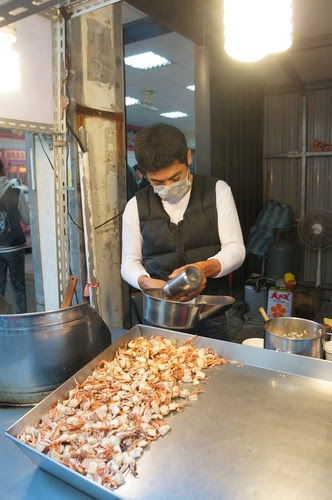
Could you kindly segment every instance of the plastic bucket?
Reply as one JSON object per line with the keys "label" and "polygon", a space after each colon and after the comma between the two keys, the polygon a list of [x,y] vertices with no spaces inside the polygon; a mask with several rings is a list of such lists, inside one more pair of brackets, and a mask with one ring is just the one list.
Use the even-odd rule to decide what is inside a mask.
{"label": "plastic bucket", "polygon": [[325,342],[323,346],[325,355],[325,359],[328,360],[332,361],[332,341],[327,341],[329,342]]}
{"label": "plastic bucket", "polygon": [[262,338],[250,338],[245,340],[241,343],[244,345],[248,345],[256,347],[264,348],[264,339]]}

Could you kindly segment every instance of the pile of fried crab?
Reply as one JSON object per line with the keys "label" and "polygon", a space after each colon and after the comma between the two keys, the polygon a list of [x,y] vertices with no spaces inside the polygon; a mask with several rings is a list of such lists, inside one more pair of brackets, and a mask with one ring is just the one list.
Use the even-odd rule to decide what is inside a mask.
{"label": "pile of fried crab", "polygon": [[131,341],[125,347],[118,349],[113,360],[102,360],[88,378],[69,392],[68,399],[54,404],[52,409],[44,415],[36,426],[27,425],[17,436],[19,440],[102,486],[110,489],[115,488],[124,482],[126,473],[130,471],[136,476],[136,462],[150,442],[166,434],[171,429],[164,418],[171,412],[182,412],[189,401],[197,399],[201,389],[188,390],[186,383],[197,387],[206,377],[202,370],[228,362],[208,348],[193,348],[192,343],[193,337],[179,347],[177,341],[158,336],[148,339],[141,337]]}

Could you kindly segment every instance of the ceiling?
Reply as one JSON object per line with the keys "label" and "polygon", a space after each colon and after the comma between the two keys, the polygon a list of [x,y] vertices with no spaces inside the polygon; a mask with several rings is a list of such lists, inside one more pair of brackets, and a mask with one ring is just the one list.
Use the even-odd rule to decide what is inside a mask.
{"label": "ceiling", "polygon": [[267,57],[253,66],[266,91],[280,87],[287,88],[296,87],[325,86],[332,87],[332,66],[330,62],[332,58],[332,0],[293,0],[293,45],[288,51],[282,54]]}
{"label": "ceiling", "polygon": [[[136,105],[126,108],[127,124],[143,127],[159,121],[175,124],[188,135],[194,133],[195,119],[194,92],[186,89],[187,85],[194,83],[194,44],[179,34],[168,30],[162,34],[151,38],[151,33],[125,45],[124,49],[125,55],[133,55],[142,51],[153,50],[166,57],[173,63],[169,66],[143,71],[125,66],[126,95],[144,101],[144,90],[152,90],[152,105],[159,110],[149,110]],[[332,0],[293,0],[293,45],[286,53],[271,55],[256,63],[249,63],[246,67],[263,87],[266,93],[284,90],[302,90],[312,87],[332,87]],[[223,0],[190,0],[193,12],[196,8],[196,17],[191,20],[192,26],[199,24],[201,28],[200,16],[209,20],[205,29],[215,34],[214,40],[219,40],[222,45],[222,22]],[[0,3],[0,26],[9,21],[5,18],[11,8],[20,4],[28,5],[28,10],[17,16],[22,18],[42,9],[59,2],[59,0],[7,0]],[[146,15],[122,0],[123,27],[132,22],[147,19]],[[174,120],[161,117],[160,113],[169,111],[181,111],[187,113],[188,117]],[[168,5],[162,4],[163,10],[173,14],[175,25],[178,6],[184,4],[170,0]],[[135,0],[148,9],[159,7],[157,0]],[[99,4],[99,0],[80,1],[87,6],[86,10],[93,10]],[[81,13],[70,14],[71,5],[77,5],[76,1],[65,2],[60,0],[60,4],[66,6],[68,16]],[[118,0],[104,0],[109,4]],[[244,63],[236,63],[243,66]]]}
{"label": "ceiling", "polygon": [[[124,55],[129,56],[151,50],[169,59],[172,64],[167,66],[145,70],[135,69],[125,65],[125,77],[126,95],[144,101],[144,90],[152,90],[151,101],[153,106],[159,109],[157,111],[146,109],[138,105],[126,106],[126,118],[127,124],[141,127],[150,125],[157,122],[169,123],[177,126],[184,132],[188,133],[194,129],[194,92],[185,88],[189,85],[194,84],[194,44],[179,34],[174,32],[165,34],[137,42],[124,45]],[[122,8],[123,25],[142,18],[146,16],[136,9],[123,2]],[[161,112],[180,111],[187,113],[188,117],[176,119],[165,118],[160,116]]]}
{"label": "ceiling", "polygon": [[[126,108],[127,124],[138,126],[147,126],[159,121],[176,125],[186,133],[194,131],[194,92],[187,90],[186,86],[194,83],[194,44],[174,31],[166,34],[124,45],[125,56],[136,54],[143,51],[152,50],[172,61],[171,65],[146,71],[125,67],[126,95],[144,101],[144,90],[153,90],[152,103],[159,111],[148,110],[136,105]],[[249,70],[253,72],[267,93],[279,90],[302,90],[309,87],[326,86],[332,88],[332,0],[293,0],[293,47],[283,54],[271,55],[256,63],[251,63]],[[123,25],[147,16],[146,15],[122,1]],[[180,111],[188,113],[188,117],[174,120],[161,117],[159,114],[166,111]],[[213,7],[216,16],[222,16],[222,7],[215,8],[215,1]]]}

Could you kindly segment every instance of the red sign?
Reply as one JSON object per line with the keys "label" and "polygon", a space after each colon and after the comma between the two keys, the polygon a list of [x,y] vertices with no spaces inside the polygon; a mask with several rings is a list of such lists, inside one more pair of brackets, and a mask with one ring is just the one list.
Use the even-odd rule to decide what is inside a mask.
{"label": "red sign", "polygon": [[6,149],[5,152],[5,156],[7,159],[14,160],[26,160],[26,154],[25,150],[10,150]]}
{"label": "red sign", "polygon": [[275,291],[275,292],[272,293],[270,297],[279,300],[283,299],[286,300],[290,300],[290,293],[280,293]]}

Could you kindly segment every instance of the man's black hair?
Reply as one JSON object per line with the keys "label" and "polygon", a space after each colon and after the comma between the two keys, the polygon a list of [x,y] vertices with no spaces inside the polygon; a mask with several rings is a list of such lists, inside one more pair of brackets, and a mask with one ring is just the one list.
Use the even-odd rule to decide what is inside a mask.
{"label": "man's black hair", "polygon": [[135,139],[135,155],[139,166],[147,173],[156,172],[166,167],[172,166],[177,162],[182,163],[187,165],[187,155],[188,151],[187,144],[184,134],[177,128],[170,125],[160,123],[149,127],[145,128],[138,133]]}
{"label": "man's black hair", "polygon": [[136,164],[133,167],[133,168],[137,174],[137,170],[138,171],[144,176],[145,176],[145,171],[140,165]]}

